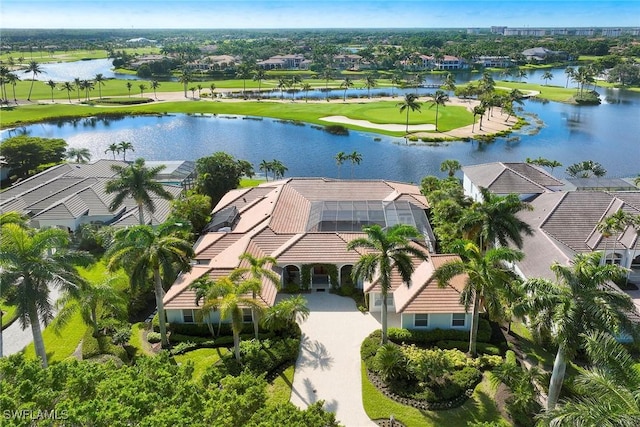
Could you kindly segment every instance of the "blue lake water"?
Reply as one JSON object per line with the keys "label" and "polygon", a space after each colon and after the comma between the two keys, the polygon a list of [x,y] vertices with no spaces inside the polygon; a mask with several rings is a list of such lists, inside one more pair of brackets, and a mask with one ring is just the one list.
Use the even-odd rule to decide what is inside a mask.
{"label": "blue lake water", "polygon": [[[134,75],[123,74],[114,72],[112,63],[114,59],[96,59],[92,60],[55,63],[44,63],[38,64],[43,72],[35,75],[35,80],[42,81],[52,80],[56,82],[72,81],[76,78],[83,80],[92,80],[97,74],[101,74],[107,79],[114,78],[134,80],[140,79]],[[22,80],[31,80],[33,77],[32,73],[24,72],[18,72],[17,75]]]}
{"label": "blue lake water", "polygon": [[[514,133],[511,138],[501,138],[492,143],[456,142],[438,146],[406,145],[404,139],[352,131],[349,136],[335,136],[307,125],[284,124],[272,119],[255,120],[224,116],[179,115],[155,117],[128,117],[116,120],[83,119],[70,122],[39,124],[16,130],[2,132],[2,139],[24,130],[34,136],[63,138],[73,147],[88,147],[94,159],[110,157],[103,152],[109,144],[129,140],[137,150],[127,158],[142,157],[149,160],[193,160],[217,151],[224,151],[257,165],[263,160],[280,159],[288,168],[287,176],[319,176],[336,177],[338,172],[334,157],[340,151],[361,153],[364,161],[352,169],[355,178],[382,178],[418,183],[426,174],[442,175],[438,167],[444,159],[456,159],[465,165],[496,161],[522,161],[529,157],[544,157],[560,161],[565,167],[576,162],[589,159],[602,163],[610,177],[636,176],[640,171],[640,93],[598,88],[604,103],[598,106],[576,106],[552,102],[526,101],[522,113],[533,123],[536,116],[543,125],[532,136],[527,129]],[[554,83],[559,85],[565,82],[563,70],[554,70]],[[348,162],[342,166],[342,178],[351,176],[351,168]],[[527,81],[541,80],[542,72],[531,73]],[[366,89],[352,89],[356,95],[366,96]],[[562,177],[564,167],[553,172]],[[439,75],[429,79],[442,79]]]}

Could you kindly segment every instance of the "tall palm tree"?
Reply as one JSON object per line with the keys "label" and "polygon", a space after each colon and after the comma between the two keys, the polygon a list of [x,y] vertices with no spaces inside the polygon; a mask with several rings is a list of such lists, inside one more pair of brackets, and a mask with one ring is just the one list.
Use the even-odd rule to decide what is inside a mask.
{"label": "tall palm tree", "polygon": [[104,74],[99,73],[95,75],[94,79],[93,79],[99,90],[99,98],[102,99],[101,91],[101,87],[105,85],[105,79],[103,75]]}
{"label": "tall palm tree", "polygon": [[329,80],[333,80],[333,70],[329,67],[327,67],[320,72],[320,76],[324,81],[325,79],[325,99],[328,100],[329,93],[328,84]]}
{"label": "tall palm tree", "polygon": [[452,73],[448,73],[443,83],[442,87],[449,91],[455,91],[456,88],[456,84],[455,77]]}
{"label": "tall palm tree", "polygon": [[391,287],[391,276],[394,269],[400,274],[403,282],[408,284],[414,271],[414,266],[412,262],[412,256],[423,260],[427,260],[427,255],[411,243],[411,239],[420,237],[419,231],[410,225],[398,224],[386,229],[377,224],[372,226],[362,227],[367,236],[355,239],[349,242],[347,246],[347,250],[355,250],[361,248],[367,250],[356,263],[352,271],[352,275],[355,283],[359,278],[370,282],[377,278],[381,288],[382,308],[381,314],[382,332],[382,344],[387,344],[387,297]]}
{"label": "tall palm tree", "polygon": [[79,77],[75,77],[77,78],[74,78],[74,83],[73,83],[75,87],[76,88],[78,101],[80,101],[80,91],[82,87],[82,81]]}
{"label": "tall palm tree", "polygon": [[[276,288],[280,289],[280,277],[272,270],[264,267],[268,264],[277,265],[277,260],[271,256],[261,257],[255,257],[249,253],[243,253],[240,257],[240,261],[245,261],[250,265],[247,267],[240,267],[234,270],[229,276],[232,280],[237,279],[247,279],[246,275],[250,275],[249,279],[256,279],[260,285],[252,291],[252,298],[257,302],[256,297],[262,288],[263,280],[269,280]],[[259,320],[258,312],[252,308],[251,312],[254,325],[254,330],[255,338],[259,339]]]}
{"label": "tall palm tree", "polygon": [[281,93],[281,98],[283,101],[284,97],[284,91],[288,86],[289,88],[290,83],[288,79],[284,77],[282,77],[278,79],[278,81],[277,88],[280,89]]}
{"label": "tall palm tree", "polygon": [[585,161],[579,162],[571,165],[566,169],[566,173],[572,177],[583,178],[588,178],[592,176],[601,177],[606,175],[607,171],[599,162],[595,162],[591,160],[587,160]]}
{"label": "tall palm tree", "polygon": [[462,166],[459,161],[458,161],[454,159],[447,159],[442,162],[440,166],[440,170],[443,172],[447,172],[449,177],[451,177],[455,176],[455,173],[462,168]]}
{"label": "tall palm tree", "polygon": [[523,242],[522,234],[532,235],[533,231],[529,225],[517,216],[519,212],[533,209],[528,203],[521,201],[515,193],[505,196],[494,195],[490,190],[480,186],[481,201],[474,202],[470,208],[464,213],[460,221],[460,226],[467,237],[478,242],[478,246],[484,251],[495,246],[496,242],[503,246],[507,246],[512,242],[518,249],[522,248]]}
{"label": "tall palm tree", "polygon": [[245,96],[246,90],[246,80],[252,77],[252,68],[250,64],[248,63],[243,63],[238,66],[236,74],[236,78],[243,80],[243,88],[242,95]]}
{"label": "tall palm tree", "polygon": [[449,96],[444,91],[440,90],[436,90],[436,92],[428,96],[432,97],[431,102],[430,108],[435,105],[436,109],[436,117],[435,124],[436,132],[438,129],[438,112],[439,106],[446,106],[446,104],[449,100]]}
{"label": "tall palm tree", "polygon": [[87,163],[91,158],[91,151],[87,148],[70,148],[67,150],[66,157],[69,159],[73,159],[77,163]]}
{"label": "tall palm tree", "polygon": [[115,160],[116,153],[117,154],[119,154],[121,150],[119,144],[115,143],[111,143],[108,147],[104,152],[105,154],[109,152],[111,152],[113,156],[113,160]]}
{"label": "tall palm tree", "polygon": [[334,158],[335,158],[338,169],[338,178],[340,178],[342,164],[350,157],[343,151],[339,151],[341,152],[338,152]]}
{"label": "tall palm tree", "polygon": [[100,316],[120,318],[124,317],[126,313],[126,301],[115,287],[116,283],[122,280],[122,277],[116,276],[111,276],[98,283],[93,283],[87,282],[83,283],[73,292],[65,292],[55,304],[59,311],[55,319],[52,323],[53,329],[57,331],[67,324],[73,315],[79,312],[84,323],[93,329],[93,335],[97,337],[99,330],[98,320]]}
{"label": "tall palm tree", "polygon": [[608,286],[608,282],[624,277],[624,269],[616,265],[600,265],[601,253],[577,254],[570,266],[555,263],[551,267],[557,278],[555,282],[542,279],[529,279],[521,285],[522,297],[513,308],[514,314],[519,317],[528,316],[533,327],[550,333],[558,347],[551,376],[546,410],[554,409],[559,397],[564,378],[567,360],[571,360],[583,343],[582,333],[601,331],[609,333],[635,333],[635,327],[629,319],[628,314],[634,311],[635,307],[629,296]]}
{"label": "tall palm tree", "polygon": [[187,98],[187,87],[189,83],[193,81],[193,76],[192,74],[187,68],[183,68],[181,74],[178,78],[178,81],[183,84],[184,90],[184,97]]}
{"label": "tall palm tree", "polygon": [[67,91],[69,104],[70,102],[71,104],[70,95],[71,91],[75,90],[74,89],[74,87],[73,83],[67,81],[63,83],[63,87],[62,88]]}
{"label": "tall palm tree", "polygon": [[8,98],[6,88],[6,83],[8,82],[7,77],[9,73],[9,68],[5,66],[0,66],[0,98],[4,101],[8,102]]}
{"label": "tall palm tree", "polygon": [[575,73],[575,69],[572,67],[567,67],[564,72],[567,78],[565,87],[568,88],[569,81],[573,79]]}
{"label": "tall palm tree", "polygon": [[354,83],[350,77],[345,77],[343,81],[340,85],[340,87],[344,89],[343,102],[346,102],[346,94],[347,90],[351,87],[353,87]]}
{"label": "tall palm tree", "polygon": [[472,126],[472,133],[474,132],[475,122],[475,120],[476,116],[480,116],[480,118],[479,129],[482,130],[482,120],[486,110],[482,105],[476,105],[478,106],[474,106],[473,110],[474,122]]}
{"label": "tall palm tree", "polygon": [[30,99],[33,87],[35,81],[35,77],[39,74],[43,72],[39,64],[35,61],[30,61],[29,65],[28,66],[25,71],[25,72],[30,73],[32,73],[32,78],[29,92],[27,100],[29,101],[32,99]]}
{"label": "tall palm tree", "polygon": [[459,241],[454,244],[455,251],[461,256],[462,260],[448,262],[437,268],[434,273],[440,287],[445,287],[452,278],[461,274],[466,274],[465,287],[461,295],[461,300],[467,309],[472,305],[472,319],[470,333],[469,352],[472,356],[476,356],[476,348],[480,306],[481,303],[492,318],[502,318],[506,297],[511,294],[508,290],[514,278],[504,263],[512,263],[523,259],[524,253],[504,247],[496,248],[484,252],[475,243],[468,241]]}
{"label": "tall palm tree", "polygon": [[144,284],[152,273],[160,328],[162,346],[167,348],[166,322],[163,303],[164,292],[163,285],[172,283],[178,272],[188,270],[193,253],[192,244],[176,233],[176,227],[172,224],[163,224],[155,229],[150,226],[142,225],[124,228],[117,231],[105,255],[108,260],[108,268],[112,271],[123,266],[129,275],[131,287],[136,287]]}
{"label": "tall palm tree", "polygon": [[368,98],[371,98],[370,91],[371,88],[375,88],[377,85],[377,81],[374,76],[374,75],[369,73],[365,77],[364,82],[368,92]]}
{"label": "tall palm tree", "polygon": [[268,181],[268,173],[272,171],[272,166],[271,162],[265,161],[267,160],[262,160],[260,164],[259,165],[259,170],[264,172],[266,181]]}
{"label": "tall palm tree", "polygon": [[124,141],[121,141],[118,145],[118,152],[122,152],[123,154],[123,161],[127,162],[126,161],[126,154],[127,150],[131,151],[135,151],[132,143]]}
{"label": "tall palm tree", "polygon": [[[133,86],[134,85],[130,82],[127,82],[126,85],[128,91],[128,95],[130,98],[131,94],[131,90]],[[186,95],[185,96],[186,98]]]}
{"label": "tall palm tree", "polygon": [[291,328],[296,321],[305,321],[308,317],[310,313],[308,308],[306,299],[301,295],[296,295],[280,301],[273,306],[268,308],[263,314],[261,321],[262,325],[267,329],[271,331],[291,330]]}
{"label": "tall palm tree", "polygon": [[154,97],[157,101],[157,89],[160,85],[160,83],[156,80],[152,80],[150,84],[150,86],[153,90],[154,94]]}
{"label": "tall palm tree", "polygon": [[83,80],[80,87],[85,91],[85,100],[89,101],[89,97],[90,91],[94,89],[94,84],[92,81],[88,80]]}
{"label": "tall palm tree", "polygon": [[579,369],[579,374],[575,381],[579,394],[563,402],[555,408],[540,415],[541,420],[548,425],[601,426],[635,426],[640,425],[640,371],[638,371],[636,361],[624,346],[618,342],[609,334],[599,332],[588,334],[584,340],[584,348],[591,365],[588,369]]}
{"label": "tall palm tree", "polygon": [[551,72],[547,71],[543,73],[542,78],[545,82],[545,85],[548,85],[548,81],[552,80],[553,79],[553,75]]}
{"label": "tall palm tree", "polygon": [[308,101],[308,93],[312,88],[312,87],[308,82],[304,82],[301,88],[305,93],[305,103],[309,102]]}
{"label": "tall palm tree", "polygon": [[416,111],[420,112],[421,108],[421,103],[417,101],[418,97],[414,94],[410,93],[406,93],[403,101],[396,104],[396,106],[400,108],[400,113],[406,111],[406,131],[407,135],[409,132],[408,128],[409,124],[409,111]]}
{"label": "tall palm tree", "polygon": [[[631,215],[621,209],[604,218],[598,223],[596,227],[607,240],[605,243],[605,249],[601,262],[606,263],[608,259],[607,248],[608,239],[615,233],[619,234],[614,239],[613,244],[612,253],[615,254],[617,242],[621,239],[621,235],[628,225],[631,225]],[[615,259],[615,255],[612,256],[611,261],[612,263]]]}
{"label": "tall palm tree", "polygon": [[403,83],[403,75],[401,71],[397,70],[392,74],[391,78],[392,90],[392,97],[395,97],[394,89]]}
{"label": "tall palm tree", "polygon": [[198,94],[198,98],[201,98],[201,91],[203,88],[204,87],[200,84],[197,85]]}
{"label": "tall palm tree", "polygon": [[145,84],[139,84],[139,86],[138,86],[140,90],[141,97],[143,97],[144,91],[147,88]]}
{"label": "tall palm tree", "polygon": [[266,72],[263,68],[259,68],[253,71],[253,80],[257,81],[259,86],[258,90],[259,94],[259,98],[261,98],[261,85],[262,81],[266,79]]}
{"label": "tall palm tree", "polygon": [[26,228],[28,224],[29,218],[23,214],[16,211],[9,211],[0,213],[0,227],[1,227],[7,224],[16,224],[21,227]]}
{"label": "tall palm tree", "polygon": [[353,151],[352,153],[348,155],[348,159],[350,160],[351,164],[351,178],[353,178],[354,168],[355,164],[360,165],[361,162],[363,158],[361,153],[356,152],[358,151]]}
{"label": "tall palm tree", "polygon": [[253,298],[244,296],[255,291],[260,287],[259,281],[255,279],[243,280],[244,281],[234,280],[227,276],[214,281],[207,279],[201,279],[196,281],[192,286],[196,291],[196,305],[202,300],[205,300],[201,310],[206,313],[211,310],[217,310],[221,319],[231,318],[231,320],[234,343],[234,353],[237,361],[241,363],[240,348],[240,335],[243,325],[243,308],[250,308],[260,312],[262,308]]}
{"label": "tall palm tree", "polygon": [[209,87],[211,92],[210,95],[213,100],[215,96],[214,92],[216,88],[216,87],[215,83],[211,83]]}
{"label": "tall palm tree", "polygon": [[117,209],[124,203],[125,199],[129,197],[134,200],[138,208],[139,221],[140,225],[145,225],[144,214],[144,207],[151,213],[155,213],[155,204],[152,197],[152,194],[167,200],[172,199],[172,195],[164,188],[162,184],[155,180],[156,175],[166,167],[163,165],[151,168],[147,168],[143,159],[138,159],[128,166],[112,165],[111,169],[119,175],[106,183],[105,190],[108,194],[115,193],[115,197],[108,208],[113,211]]}
{"label": "tall palm tree", "polygon": [[46,83],[46,85],[50,87],[51,91],[51,101],[54,102],[54,89],[56,88],[57,84],[57,83],[52,80],[48,80]]}
{"label": "tall palm tree", "polygon": [[271,169],[274,174],[274,180],[275,180],[279,177],[283,178],[285,173],[288,169],[282,162],[276,159],[275,159],[270,162],[271,164]]}
{"label": "tall palm tree", "polygon": [[16,287],[15,300],[19,320],[23,329],[31,325],[36,353],[40,359],[43,367],[47,367],[47,356],[41,330],[41,322],[48,324],[53,319],[53,309],[49,296],[51,286],[57,287],[65,291],[74,291],[83,280],[76,272],[75,266],[89,261],[90,257],[85,253],[69,250],[69,232],[54,228],[38,230],[24,228],[17,224],[7,224],[2,227],[0,250],[0,282],[5,286]]}
{"label": "tall palm tree", "polygon": [[7,78],[7,82],[12,85],[13,96],[14,102],[17,102],[16,94],[15,89],[18,81],[20,81],[19,77],[14,73],[8,73]]}
{"label": "tall palm tree", "polygon": [[299,74],[298,76],[297,74],[291,77],[290,81],[292,89],[292,99],[295,103],[296,85],[302,83],[302,79]]}

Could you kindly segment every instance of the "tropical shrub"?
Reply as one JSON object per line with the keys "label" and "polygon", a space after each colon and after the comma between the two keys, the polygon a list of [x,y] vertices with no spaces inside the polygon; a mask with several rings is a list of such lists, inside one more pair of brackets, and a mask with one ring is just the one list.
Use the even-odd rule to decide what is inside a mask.
{"label": "tropical shrub", "polygon": [[147,335],[147,341],[150,343],[157,343],[161,341],[160,333],[158,332],[149,332]]}

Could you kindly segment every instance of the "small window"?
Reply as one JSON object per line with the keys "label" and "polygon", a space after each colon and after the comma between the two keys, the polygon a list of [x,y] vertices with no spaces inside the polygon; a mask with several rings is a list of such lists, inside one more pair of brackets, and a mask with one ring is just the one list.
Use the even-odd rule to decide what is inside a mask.
{"label": "small window", "polygon": [[183,322],[186,323],[194,323],[194,319],[193,310],[189,309],[184,309],[182,310],[183,318]]}
{"label": "small window", "polygon": [[428,314],[414,314],[414,326],[417,327],[427,327],[428,325]]}
{"label": "small window", "polygon": [[463,313],[456,313],[452,315],[452,322],[451,326],[454,327],[464,327],[465,325],[466,319],[466,315]]}
{"label": "small window", "polygon": [[250,309],[246,309],[246,308],[242,310],[243,316],[243,322],[246,323],[251,323],[253,320],[252,314]]}

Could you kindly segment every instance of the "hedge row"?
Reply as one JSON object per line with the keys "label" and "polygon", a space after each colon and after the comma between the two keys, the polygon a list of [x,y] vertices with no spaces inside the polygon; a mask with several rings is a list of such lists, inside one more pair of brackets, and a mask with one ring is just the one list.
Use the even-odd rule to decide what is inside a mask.
{"label": "hedge row", "polygon": [[[399,328],[388,328],[388,339],[393,342],[399,344],[403,343],[407,344],[426,345],[424,344],[432,345],[440,341],[469,341],[469,331],[454,330],[448,329],[416,330],[411,330]],[[492,332],[490,323],[485,319],[480,319],[478,327],[477,343],[486,343],[490,341]]]}
{"label": "hedge row", "polygon": [[87,328],[82,340],[82,359],[87,359],[104,354],[110,354],[115,356],[122,360],[125,363],[129,363],[130,359],[128,353],[123,347],[113,344],[110,336],[101,335],[97,337],[94,337],[92,328]]}

